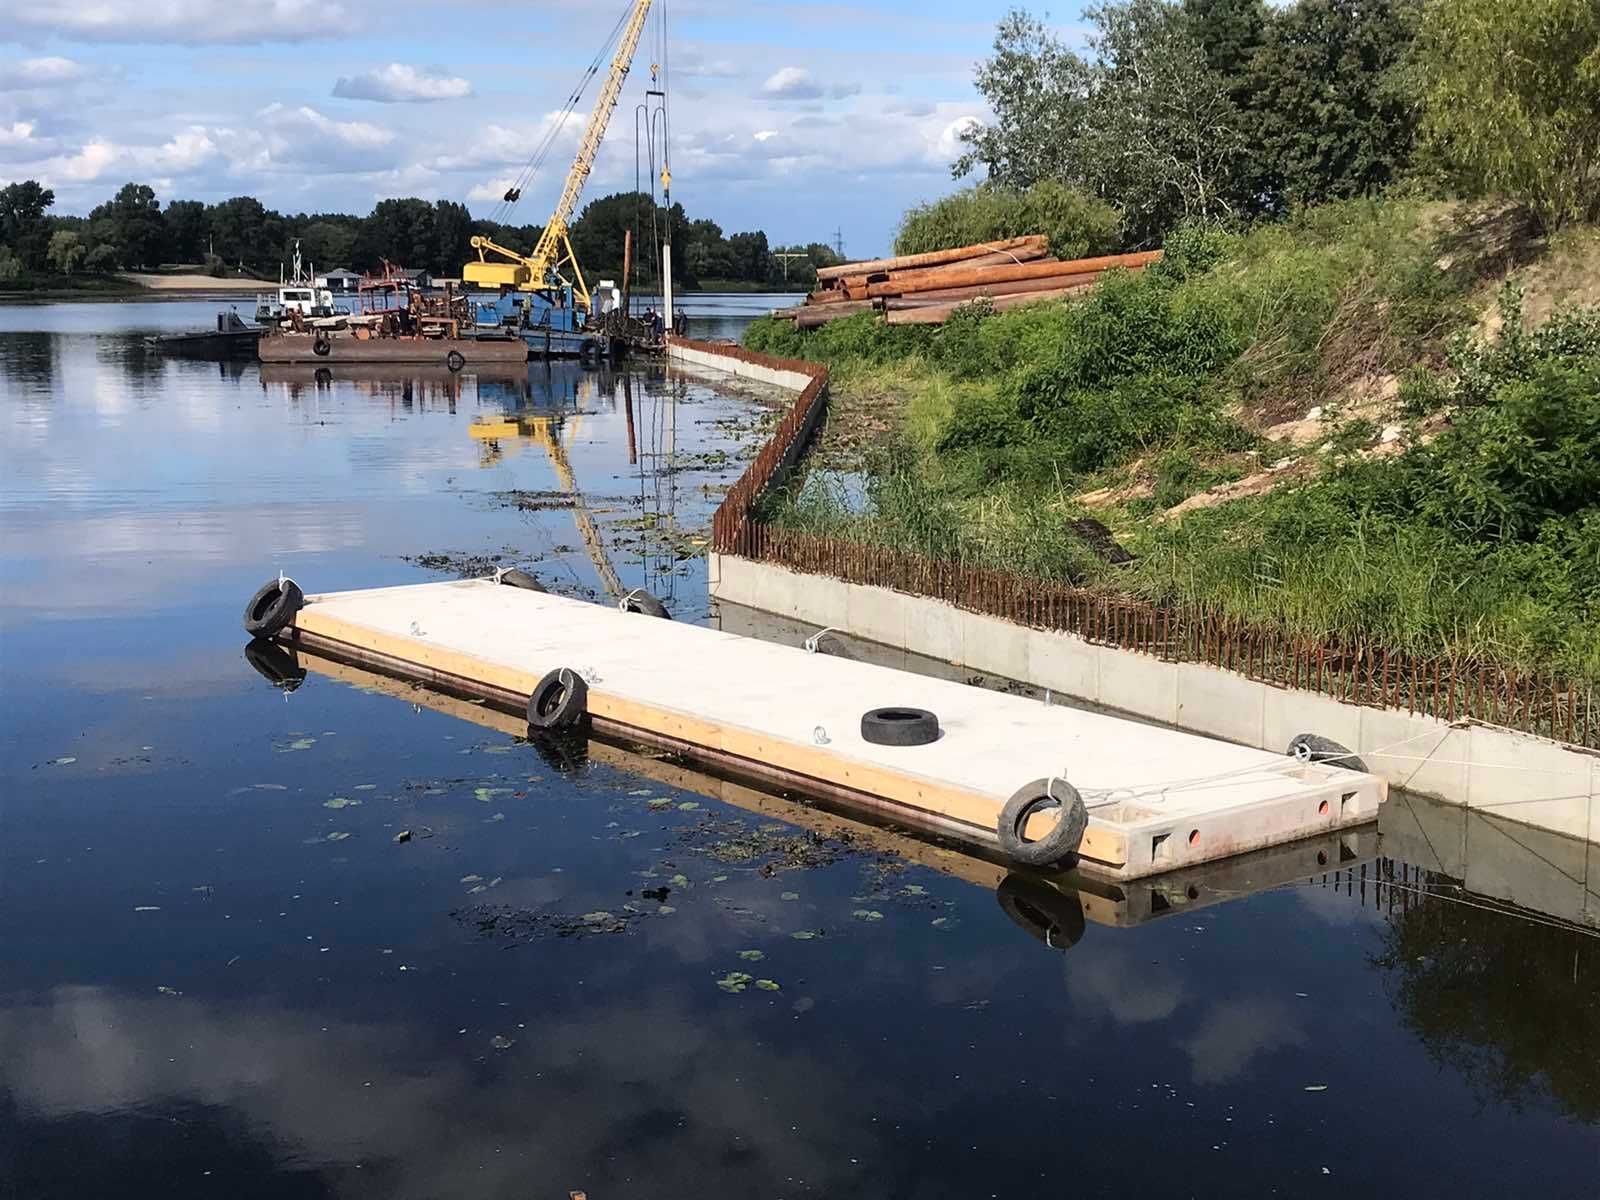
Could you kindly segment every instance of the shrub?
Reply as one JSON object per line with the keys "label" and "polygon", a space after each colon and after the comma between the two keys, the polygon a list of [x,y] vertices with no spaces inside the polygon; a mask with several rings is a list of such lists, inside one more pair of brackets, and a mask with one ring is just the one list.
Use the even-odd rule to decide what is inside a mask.
{"label": "shrub", "polygon": [[895,254],[914,254],[1033,234],[1046,234],[1052,254],[1065,260],[1110,252],[1117,247],[1121,218],[1108,204],[1056,181],[1042,181],[1025,190],[1015,190],[985,184],[962,190],[936,201],[913,208],[904,217],[894,245]]}

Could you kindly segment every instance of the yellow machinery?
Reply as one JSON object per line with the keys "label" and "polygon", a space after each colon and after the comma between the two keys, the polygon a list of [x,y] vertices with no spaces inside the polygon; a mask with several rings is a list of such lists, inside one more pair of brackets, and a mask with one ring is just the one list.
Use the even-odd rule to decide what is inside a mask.
{"label": "yellow machinery", "polygon": [[559,200],[532,253],[525,256],[479,235],[469,241],[479,258],[464,265],[462,278],[467,284],[495,290],[507,288],[534,293],[567,282],[561,272],[570,266],[575,295],[586,310],[591,310],[590,298],[572,247],[568,225],[612,115],[617,104],[651,6],[651,0],[634,0],[606,79],[583,132],[578,151],[566,177]]}

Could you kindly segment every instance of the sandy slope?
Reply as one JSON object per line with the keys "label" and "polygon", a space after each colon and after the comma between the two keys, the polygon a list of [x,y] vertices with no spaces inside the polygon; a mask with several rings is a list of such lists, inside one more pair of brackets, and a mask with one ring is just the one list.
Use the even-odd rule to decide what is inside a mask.
{"label": "sandy slope", "polygon": [[213,292],[256,292],[273,289],[276,285],[265,283],[261,281],[232,278],[217,278],[201,274],[164,274],[122,273],[118,276],[148,289],[160,291]]}

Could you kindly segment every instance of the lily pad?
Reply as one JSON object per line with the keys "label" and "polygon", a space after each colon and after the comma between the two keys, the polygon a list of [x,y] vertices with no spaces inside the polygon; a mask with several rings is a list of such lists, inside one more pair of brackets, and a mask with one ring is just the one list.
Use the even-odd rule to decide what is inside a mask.
{"label": "lily pad", "polygon": [[784,901],[798,901],[800,897],[799,893],[791,891],[781,892],[780,899]]}
{"label": "lily pad", "polygon": [[883,915],[880,911],[865,909],[855,909],[852,914],[856,919],[864,921],[877,921],[882,919]]}
{"label": "lily pad", "polygon": [[717,986],[723,990],[732,993],[742,993],[754,978],[746,972],[733,971],[728,973],[725,977],[717,981]]}
{"label": "lily pad", "polygon": [[815,931],[807,930],[802,930],[791,933],[791,938],[795,940],[810,940],[815,938],[819,935]]}
{"label": "lily pad", "polygon": [[663,811],[673,807],[673,801],[668,798],[655,798],[647,801],[647,808],[652,811]]}
{"label": "lily pad", "polygon": [[514,1043],[513,1039],[497,1034],[492,1037],[489,1043],[492,1048],[499,1050],[509,1049]]}
{"label": "lily pad", "polygon": [[780,985],[774,980],[764,978],[755,980],[755,986],[759,989],[772,992],[776,992],[781,990]]}
{"label": "lily pad", "polygon": [[759,949],[747,949],[739,952],[738,957],[743,960],[753,962],[762,961],[765,957],[764,952]]}
{"label": "lily pad", "polygon": [[336,810],[359,805],[362,803],[359,799],[352,799],[341,796],[337,796],[323,802],[323,807]]}
{"label": "lily pad", "polygon": [[700,807],[699,803],[695,801],[683,801],[676,806],[679,811],[693,811]]}

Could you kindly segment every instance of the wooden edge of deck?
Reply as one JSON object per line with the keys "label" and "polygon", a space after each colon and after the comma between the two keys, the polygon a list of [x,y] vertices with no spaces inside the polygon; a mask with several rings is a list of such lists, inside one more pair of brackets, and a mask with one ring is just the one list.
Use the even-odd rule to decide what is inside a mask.
{"label": "wooden edge of deck", "polygon": [[[993,797],[937,784],[721,724],[619,696],[590,685],[587,706],[595,728],[604,733],[663,746],[694,760],[728,763],[762,778],[806,794],[823,794],[905,824],[993,848],[997,844],[996,821],[1001,805]],[[316,604],[307,604],[282,636],[294,644],[398,675],[418,677],[451,691],[495,702],[514,712],[524,707],[541,676],[470,655],[375,630],[319,612]],[[1096,822],[1092,815],[1078,852],[1081,858],[1111,869],[1121,868],[1127,861],[1125,836]],[[1027,828],[1030,838],[1043,836],[1056,818],[1047,812],[1036,815]]]}

